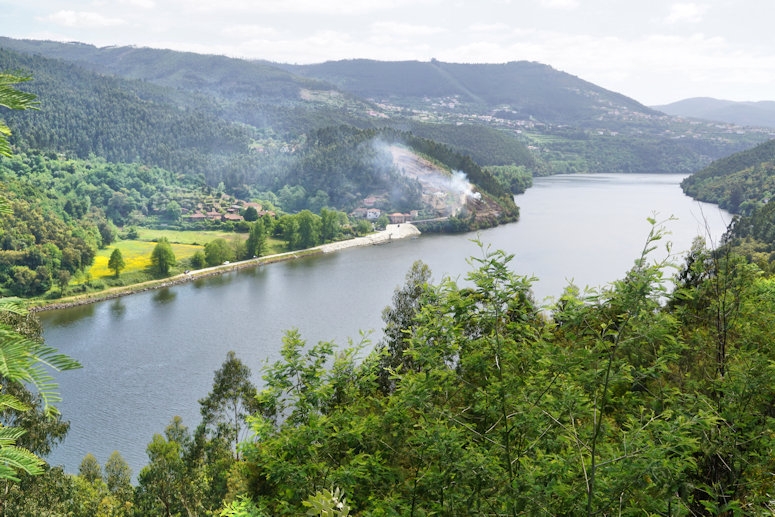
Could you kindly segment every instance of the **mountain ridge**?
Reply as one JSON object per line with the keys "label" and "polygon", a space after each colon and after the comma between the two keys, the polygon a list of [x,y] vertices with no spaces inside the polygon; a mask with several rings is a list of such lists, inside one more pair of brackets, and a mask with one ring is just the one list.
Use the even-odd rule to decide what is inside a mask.
{"label": "mountain ridge", "polygon": [[[0,48],[71,64],[95,74],[135,81],[133,88],[154,85],[159,103],[204,113],[231,131],[249,133],[253,139],[271,138],[292,149],[305,132],[343,124],[363,129],[388,128],[411,132],[423,138],[435,139],[475,158],[480,165],[525,165],[535,174],[579,172],[693,172],[719,158],[757,144],[768,137],[766,130],[740,130],[711,123],[698,124],[665,115],[631,99],[540,63],[526,61],[497,64],[470,64],[410,61],[343,60],[311,65],[293,65],[140,47],[96,47],[88,44],[0,38]],[[65,76],[61,80],[65,90],[78,90]]]}
{"label": "mountain ridge", "polygon": [[757,126],[775,128],[775,101],[734,101],[718,99],[707,97],[694,97],[659,106],[653,106],[653,108],[674,116],[686,117],[731,123],[743,126]]}

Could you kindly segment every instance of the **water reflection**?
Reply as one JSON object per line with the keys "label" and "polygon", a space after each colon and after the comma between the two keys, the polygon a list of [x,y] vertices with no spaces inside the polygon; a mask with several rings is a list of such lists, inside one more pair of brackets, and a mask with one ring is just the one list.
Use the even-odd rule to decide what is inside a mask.
{"label": "water reflection", "polygon": [[124,316],[126,310],[126,306],[120,297],[112,302],[109,307],[111,315],[118,319]]}
{"label": "water reflection", "polygon": [[87,305],[76,306],[64,309],[53,311],[46,311],[47,324],[52,324],[57,326],[66,327],[75,323],[82,319],[92,317],[95,313],[96,304],[85,304]]}
{"label": "water reflection", "polygon": [[198,289],[205,287],[222,286],[228,285],[232,282],[233,278],[232,273],[223,273],[208,277],[195,279],[193,283],[194,287]]}
{"label": "water reflection", "polygon": [[177,291],[165,287],[157,290],[153,296],[153,301],[159,304],[165,304],[171,302],[175,300],[177,296]]}

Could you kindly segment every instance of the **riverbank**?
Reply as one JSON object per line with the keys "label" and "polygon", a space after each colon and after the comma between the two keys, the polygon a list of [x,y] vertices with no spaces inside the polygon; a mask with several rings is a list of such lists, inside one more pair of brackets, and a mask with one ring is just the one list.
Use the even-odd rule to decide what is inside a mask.
{"label": "riverbank", "polygon": [[124,286],[111,288],[96,292],[52,300],[40,300],[35,302],[28,307],[30,312],[36,312],[59,309],[89,304],[155,289],[164,288],[245,268],[252,267],[326,253],[331,253],[355,247],[374,245],[388,244],[394,240],[419,236],[421,232],[413,225],[409,223],[387,225],[386,229],[366,236],[330,243],[307,249],[277,254],[190,271],[162,279]]}

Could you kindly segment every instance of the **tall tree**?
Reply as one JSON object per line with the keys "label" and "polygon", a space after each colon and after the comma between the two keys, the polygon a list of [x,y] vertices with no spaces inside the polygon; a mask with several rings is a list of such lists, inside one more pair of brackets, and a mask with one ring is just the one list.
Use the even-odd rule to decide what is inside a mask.
{"label": "tall tree", "polygon": [[121,252],[119,248],[115,248],[111,254],[108,263],[108,268],[114,271],[115,277],[118,278],[121,270],[125,268],[126,265]]}
{"label": "tall tree", "polygon": [[151,254],[151,261],[154,271],[161,276],[167,276],[171,268],[175,266],[176,262],[176,258],[167,237],[161,237],[158,241]]}
{"label": "tall tree", "polygon": [[255,413],[259,408],[256,400],[257,390],[251,379],[251,371],[236,355],[233,351],[228,351],[226,359],[219,369],[215,372],[213,382],[213,390],[204,398],[199,400],[202,417],[202,425],[213,430],[215,435],[224,437],[232,448],[235,458],[239,458],[237,446],[243,434],[247,429],[246,421],[248,416]]}
{"label": "tall tree", "polygon": [[341,226],[339,218],[339,213],[335,210],[327,208],[323,208],[320,210],[321,224],[321,237],[323,242],[328,242],[332,241],[337,237],[341,230]]}
{"label": "tall tree", "polygon": [[382,312],[382,318],[385,324],[383,331],[384,335],[381,344],[379,381],[383,391],[388,392],[395,388],[395,384],[391,377],[401,368],[411,368],[411,359],[403,354],[407,347],[414,319],[420,307],[421,297],[426,288],[431,276],[430,268],[420,260],[414,262],[410,270],[406,275],[405,283],[402,287],[395,289],[392,300],[392,306],[386,307]]}
{"label": "tall tree", "polygon": [[234,248],[232,246],[229,242],[222,238],[216,238],[206,244],[204,250],[207,266],[214,266],[225,263],[223,262],[234,260],[235,256]]}
{"label": "tall tree", "polygon": [[139,514],[146,515],[171,517],[181,515],[198,515],[201,508],[201,502],[195,489],[196,484],[184,460],[184,455],[191,441],[191,436],[179,417],[175,417],[163,434],[155,434],[147,447],[149,462],[140,472],[138,476],[137,502]]}
{"label": "tall tree", "polygon": [[128,510],[132,505],[134,497],[134,489],[131,482],[132,470],[118,451],[114,451],[107,460],[104,466],[104,479],[108,491],[115,500],[117,507]]}
{"label": "tall tree", "polygon": [[246,250],[247,258],[259,257],[265,254],[268,234],[265,223],[264,218],[258,218],[250,227],[249,237],[246,242]]}
{"label": "tall tree", "polygon": [[320,244],[321,228],[321,217],[308,210],[303,210],[296,215],[298,223],[298,249],[305,249],[313,247]]}
{"label": "tall tree", "polygon": [[98,461],[94,455],[88,452],[84,457],[79,467],[79,475],[87,481],[91,483],[94,483],[98,481],[102,481],[102,471]]}

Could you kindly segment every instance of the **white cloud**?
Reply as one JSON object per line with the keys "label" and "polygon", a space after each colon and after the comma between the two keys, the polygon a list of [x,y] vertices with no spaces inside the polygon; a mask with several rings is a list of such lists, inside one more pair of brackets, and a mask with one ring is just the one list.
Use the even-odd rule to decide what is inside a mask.
{"label": "white cloud", "polygon": [[482,34],[499,34],[504,32],[510,30],[510,26],[504,23],[498,23],[488,24],[479,23],[471,25],[467,28],[467,32],[471,33]]}
{"label": "white cloud", "polygon": [[397,9],[409,7],[415,7],[421,4],[439,4],[442,0],[329,0],[325,1],[315,0],[260,0],[252,2],[243,0],[221,0],[217,1],[207,0],[180,0],[179,2],[181,8],[193,11],[227,13],[225,12],[261,13],[266,14],[293,13],[306,15],[315,14],[324,14],[334,16],[344,16]]}
{"label": "white cloud", "polygon": [[707,6],[694,3],[678,3],[671,6],[669,15],[664,19],[668,24],[685,23],[700,23],[702,20],[704,15],[707,10]]}
{"label": "white cloud", "polygon": [[579,0],[540,0],[540,5],[545,8],[569,10],[577,8],[579,5]]}
{"label": "white cloud", "polygon": [[156,3],[155,0],[121,0],[121,4],[128,5],[133,7],[137,7],[145,9],[152,9],[156,7]]}
{"label": "white cloud", "polygon": [[58,12],[50,15],[44,19],[56,24],[67,27],[88,28],[111,27],[121,25],[125,23],[121,18],[112,18],[104,16],[98,13],[90,12],[66,10],[62,10]]}
{"label": "white cloud", "polygon": [[247,40],[258,39],[275,38],[279,36],[279,32],[276,28],[259,25],[236,25],[228,27],[221,31],[222,35],[229,38]]}
{"label": "white cloud", "polygon": [[376,34],[403,37],[428,36],[446,32],[445,28],[422,25],[418,25],[394,22],[376,22],[371,25],[371,31]]}

